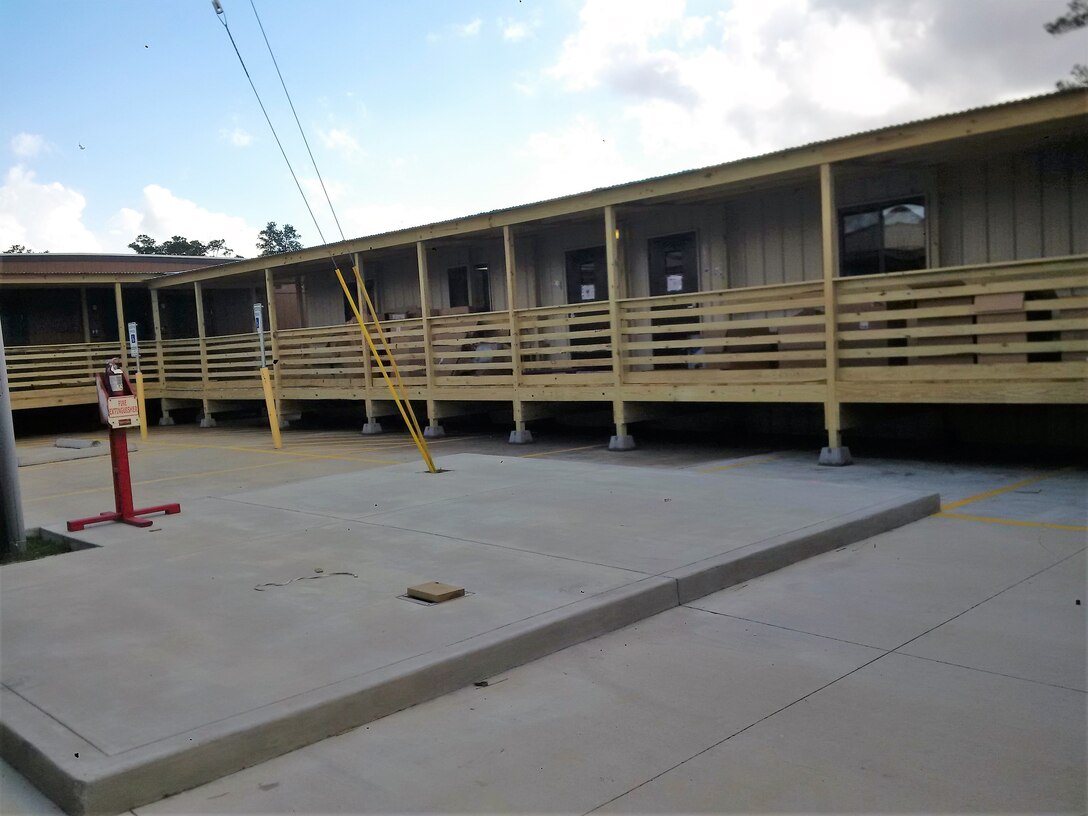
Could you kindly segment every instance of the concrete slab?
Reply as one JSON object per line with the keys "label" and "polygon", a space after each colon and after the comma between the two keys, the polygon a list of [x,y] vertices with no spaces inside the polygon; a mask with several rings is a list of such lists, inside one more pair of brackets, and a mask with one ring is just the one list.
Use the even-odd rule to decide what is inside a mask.
{"label": "concrete slab", "polygon": [[879,651],[684,609],[674,609],[609,635],[572,647],[545,660],[502,674],[489,688],[464,690],[165,801],[139,809],[138,814],[307,812],[314,813],[584,813],[717,742],[723,733],[735,732],[881,655]]}
{"label": "concrete slab", "polygon": [[789,568],[776,575],[776,580],[737,588],[733,591],[694,602],[696,606],[715,612],[890,650],[983,601],[1025,576],[1052,566],[1084,547],[1083,537],[1076,533],[1043,529],[1012,535],[996,535],[992,526],[931,517],[907,530],[896,530],[830,554],[800,569]]}
{"label": "concrete slab", "polygon": [[908,654],[1086,692],[1086,606],[1086,554],[1082,552],[1028,579],[909,644],[899,651]]}
{"label": "concrete slab", "polygon": [[[679,581],[663,573],[768,541],[776,548],[792,533],[807,543],[793,551],[795,559],[844,543],[834,520],[854,525],[855,533],[906,522],[935,510],[936,496],[767,480],[754,490],[748,479],[603,466],[462,455],[438,460],[448,473],[425,476],[417,464],[319,479],[309,483],[191,502],[181,515],[161,519],[157,531],[89,529],[80,539],[115,543],[56,559],[6,566],[2,571],[3,698],[0,726],[4,756],[71,812],[124,810],[278,755],[677,605]],[[472,595],[431,609],[398,599],[404,587],[431,579],[465,586]],[[716,581],[733,580],[716,560]],[[821,524],[828,534],[810,535]]]}
{"label": "concrete slab", "polygon": [[889,654],[661,775],[598,810],[604,813],[786,812],[899,813],[1082,813],[1085,802],[1084,693],[893,654]]}

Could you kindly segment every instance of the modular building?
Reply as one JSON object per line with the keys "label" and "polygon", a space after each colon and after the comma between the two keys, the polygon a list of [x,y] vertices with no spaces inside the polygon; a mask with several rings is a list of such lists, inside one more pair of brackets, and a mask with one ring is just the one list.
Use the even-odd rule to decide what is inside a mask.
{"label": "modular building", "polygon": [[[377,363],[368,355],[334,269],[340,268],[368,321],[378,317],[406,387],[436,434],[444,417],[489,408],[508,412],[515,439],[526,440],[527,423],[581,403],[609,406],[619,449],[630,443],[629,424],[682,403],[808,405],[821,412],[829,450],[837,450],[856,406],[897,404],[968,405],[983,414],[996,405],[1081,405],[1088,399],[1088,93],[1079,89],[975,109],[648,180],[279,255],[205,265],[123,279],[123,263],[114,269],[115,309],[142,323],[140,357],[150,398],[161,399],[165,417],[190,404],[207,417],[262,398],[252,304],[264,303],[276,398],[286,413],[337,401],[357,401],[370,429],[393,411]],[[28,277],[9,268],[26,256],[5,256],[0,278],[5,337],[15,410],[95,400],[89,376],[104,356],[130,353],[114,328],[95,331],[85,275]],[[372,315],[354,282],[352,267],[359,269],[374,306]]]}

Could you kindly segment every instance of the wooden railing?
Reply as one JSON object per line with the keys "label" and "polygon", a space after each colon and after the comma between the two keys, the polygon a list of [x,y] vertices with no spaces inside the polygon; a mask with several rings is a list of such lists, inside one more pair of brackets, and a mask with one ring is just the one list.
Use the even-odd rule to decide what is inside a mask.
{"label": "wooden railing", "polygon": [[778,381],[822,379],[824,375],[826,353],[825,348],[822,284],[816,283],[795,284],[623,300],[620,304],[621,334],[623,340],[624,380],[637,383],[757,381],[771,379]]}
{"label": "wooden railing", "polygon": [[576,377],[582,380],[609,382],[611,377],[613,351],[610,333],[609,302],[591,302],[553,307],[537,308],[515,312],[519,328],[521,369],[525,383],[553,382],[559,377]]}
{"label": "wooden railing", "polygon": [[[455,399],[459,389],[475,398],[513,399],[515,381],[536,399],[549,399],[542,387],[593,385],[594,399],[639,399],[824,401],[827,388],[825,296],[822,281],[621,300],[617,303],[620,366],[615,366],[608,301],[516,310],[519,356],[513,359],[510,312],[428,317],[433,381],[444,399]],[[1088,402],[1088,257],[1078,257],[840,279],[834,280],[836,391],[840,402]],[[357,325],[331,327],[283,330],[265,338],[270,362],[277,345],[276,386],[283,397],[343,399],[385,395],[377,365],[367,358]],[[222,337],[143,342],[141,360],[149,396],[260,398],[258,341],[255,333]],[[116,343],[10,347],[6,352],[14,408],[22,408],[95,401],[91,375],[120,350]],[[428,370],[423,319],[417,318],[382,324],[403,379],[417,397],[427,396]],[[583,391],[555,392],[556,399],[588,399]]]}

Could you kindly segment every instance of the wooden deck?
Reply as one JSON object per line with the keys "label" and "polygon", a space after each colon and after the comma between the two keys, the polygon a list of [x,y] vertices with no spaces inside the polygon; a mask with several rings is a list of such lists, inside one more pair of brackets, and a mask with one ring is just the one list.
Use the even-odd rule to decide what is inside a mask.
{"label": "wooden deck", "polygon": [[[832,280],[832,320],[823,281],[474,314],[391,321],[382,325],[411,398],[432,401],[591,402],[918,403],[1088,403],[1088,256],[1070,257]],[[385,400],[388,394],[377,367],[365,354],[357,325],[345,325],[268,332],[277,398],[288,400]],[[253,334],[142,342],[140,360],[148,397],[221,401],[262,399],[257,337]],[[114,343],[8,347],[7,357],[14,410],[96,402],[91,376],[109,357],[131,351]]]}

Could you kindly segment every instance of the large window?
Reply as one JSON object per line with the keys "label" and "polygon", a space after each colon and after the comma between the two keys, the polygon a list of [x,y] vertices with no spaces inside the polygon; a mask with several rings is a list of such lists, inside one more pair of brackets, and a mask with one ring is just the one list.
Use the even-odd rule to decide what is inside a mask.
{"label": "large window", "polygon": [[923,197],[905,199],[843,210],[840,214],[841,256],[841,276],[851,276],[914,270],[926,268],[926,209]]}
{"label": "large window", "polygon": [[476,312],[491,311],[490,276],[489,267],[485,264],[477,264],[470,269],[466,266],[451,267],[447,270],[450,308],[467,307]]}

